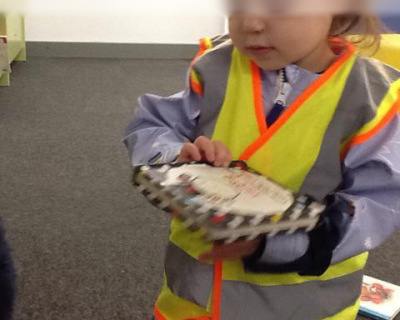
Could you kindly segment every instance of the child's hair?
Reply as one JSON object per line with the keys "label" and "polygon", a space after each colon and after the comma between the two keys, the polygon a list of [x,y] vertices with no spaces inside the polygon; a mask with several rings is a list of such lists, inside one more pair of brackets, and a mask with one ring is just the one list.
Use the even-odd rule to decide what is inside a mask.
{"label": "child's hair", "polygon": [[350,15],[339,15],[334,17],[330,32],[330,36],[333,37],[345,38],[355,44],[360,45],[363,47],[373,47],[377,50],[379,49],[381,40],[381,35],[385,27],[379,18],[375,15],[370,15],[352,14]]}

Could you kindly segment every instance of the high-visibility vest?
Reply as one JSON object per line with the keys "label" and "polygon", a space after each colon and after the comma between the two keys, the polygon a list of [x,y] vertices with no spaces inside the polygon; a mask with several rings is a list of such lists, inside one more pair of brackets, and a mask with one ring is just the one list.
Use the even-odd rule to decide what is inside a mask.
{"label": "high-visibility vest", "polygon": [[360,51],[368,56],[372,56],[377,59],[397,68],[400,69],[400,34],[383,34],[380,46],[376,52],[375,46],[369,47],[363,47],[362,42],[360,46]]}
{"label": "high-visibility vest", "polygon": [[[198,135],[206,135],[227,145],[236,159],[246,160],[251,167],[297,192],[308,194],[321,200],[337,189],[341,182],[341,161],[350,148],[371,138],[399,112],[400,72],[370,59],[360,57],[352,45],[347,44],[347,51],[297,99],[271,127],[267,128],[263,107],[260,68],[228,43],[211,50],[204,50],[194,63],[191,80],[191,87],[203,95],[203,105],[198,127]],[[359,298],[364,267],[369,253],[364,253],[329,267],[322,276],[301,276],[297,273],[275,274],[245,272],[242,261],[226,261],[207,264],[197,261],[200,254],[211,250],[213,244],[203,241],[201,232],[190,232],[178,219],[172,219],[171,234],[166,256],[164,282],[155,307],[155,315],[157,320],[245,320],[284,319],[316,320],[325,319],[340,320],[355,319],[359,306]],[[374,82],[373,90],[368,86],[369,80]]]}

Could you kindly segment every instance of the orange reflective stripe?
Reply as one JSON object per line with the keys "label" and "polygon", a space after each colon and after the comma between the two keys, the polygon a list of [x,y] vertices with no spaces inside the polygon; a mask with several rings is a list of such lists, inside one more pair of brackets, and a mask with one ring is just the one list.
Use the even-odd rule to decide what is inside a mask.
{"label": "orange reflective stripe", "polygon": [[167,319],[162,315],[157,306],[158,305],[155,305],[154,310],[154,315],[156,319],[157,320],[169,320]]}
{"label": "orange reflective stripe", "polygon": [[[341,158],[343,161],[350,149],[357,145],[359,145],[369,140],[378,134],[385,126],[389,124],[392,119],[400,112],[400,97],[399,98],[393,105],[383,119],[373,128],[369,131],[364,134],[359,135],[352,139],[350,143],[344,150],[341,155]],[[399,90],[399,94],[400,96],[400,91]]]}
{"label": "orange reflective stripe", "polygon": [[[207,50],[211,49],[213,46],[212,42],[210,38],[204,38],[200,40],[200,50],[192,61],[190,65],[191,68],[196,62],[197,62],[199,58],[205,54]],[[195,79],[194,72],[196,71],[191,70],[190,77],[189,75],[191,89],[195,92],[200,95],[203,95],[204,91],[201,83]]]}
{"label": "orange reflective stripe", "polygon": [[200,52],[204,53],[208,48],[208,46],[205,38],[204,38],[200,40]]}
{"label": "orange reflective stripe", "polygon": [[192,59],[191,65],[195,64],[200,57],[204,54],[207,49],[203,38],[202,40],[201,38],[200,43],[200,49],[193,60]]}
{"label": "orange reflective stripe", "polygon": [[212,312],[212,320],[220,320],[221,310],[221,306],[222,284],[222,280],[223,262],[221,261],[216,261],[214,267],[214,280],[213,291]]}
{"label": "orange reflective stripe", "polygon": [[195,64],[200,57],[205,54],[205,52],[213,47],[213,46],[212,42],[210,38],[204,38],[200,40],[200,47],[199,51],[196,55],[194,59],[192,60],[191,65]]}
{"label": "orange reflective stripe", "polygon": [[205,52],[206,51],[210,49],[214,47],[213,46],[212,39],[208,37],[206,38],[204,38],[200,40],[200,47],[202,50],[204,54]]}
{"label": "orange reflective stripe", "polygon": [[334,74],[338,71],[355,52],[356,50],[355,46],[349,43],[346,43],[347,47],[347,51],[342,55],[328,68],[326,72],[322,75],[309,86],[282,115],[270,128],[251,145],[244,152],[240,157],[240,160],[247,160],[264,145],[268,142],[271,138],[289,119],[314,93],[318,91],[318,89],[331,79]]}
{"label": "orange reflective stripe", "polygon": [[191,72],[190,79],[190,83],[191,89],[195,92],[200,95],[203,95],[204,93],[203,87],[200,83],[196,81],[194,76]]}
{"label": "orange reflective stripe", "polygon": [[255,62],[252,61],[251,64],[252,75],[253,81],[253,86],[254,102],[255,112],[260,132],[260,135],[263,135],[267,130],[267,126],[266,121],[263,104],[262,84],[261,81],[261,71],[260,69]]}

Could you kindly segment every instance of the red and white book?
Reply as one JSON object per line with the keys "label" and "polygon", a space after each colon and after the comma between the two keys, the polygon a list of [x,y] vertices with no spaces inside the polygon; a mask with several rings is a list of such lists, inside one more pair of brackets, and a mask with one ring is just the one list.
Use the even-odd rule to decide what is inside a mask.
{"label": "red and white book", "polygon": [[361,295],[361,299],[360,314],[371,319],[386,320],[393,320],[400,312],[400,286],[396,285],[367,276],[364,276]]}

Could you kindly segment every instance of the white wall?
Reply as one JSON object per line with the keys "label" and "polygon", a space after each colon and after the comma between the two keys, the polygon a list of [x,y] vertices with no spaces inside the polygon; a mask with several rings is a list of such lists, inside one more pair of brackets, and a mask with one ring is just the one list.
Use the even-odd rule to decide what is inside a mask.
{"label": "white wall", "polygon": [[95,42],[140,43],[196,43],[198,38],[222,33],[224,29],[224,20],[222,11],[219,5],[222,0],[67,0],[29,0],[26,9],[26,33],[28,41]]}

